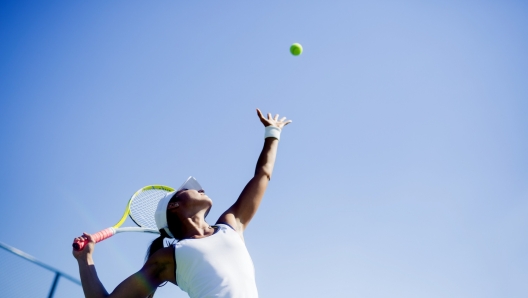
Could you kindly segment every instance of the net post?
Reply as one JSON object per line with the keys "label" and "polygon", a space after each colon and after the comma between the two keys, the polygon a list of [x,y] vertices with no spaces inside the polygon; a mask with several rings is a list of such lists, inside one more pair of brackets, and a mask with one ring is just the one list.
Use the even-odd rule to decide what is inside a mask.
{"label": "net post", "polygon": [[53,298],[53,296],[61,274],[58,272],[55,273],[55,277],[54,279],[49,293],[48,298]]}

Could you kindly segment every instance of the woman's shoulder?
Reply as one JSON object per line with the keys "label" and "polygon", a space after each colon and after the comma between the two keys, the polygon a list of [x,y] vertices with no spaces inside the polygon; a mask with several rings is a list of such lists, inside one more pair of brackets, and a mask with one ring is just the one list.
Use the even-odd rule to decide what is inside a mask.
{"label": "woman's shoulder", "polygon": [[172,283],[176,283],[175,278],[175,269],[174,246],[172,245],[167,247],[160,249],[153,254],[146,262],[142,269],[147,276],[151,276],[157,278],[162,281],[171,281]]}
{"label": "woman's shoulder", "polygon": [[148,264],[150,262],[155,263],[164,263],[168,261],[173,261],[174,259],[174,245],[170,245],[170,246],[160,249],[153,254],[147,261]]}

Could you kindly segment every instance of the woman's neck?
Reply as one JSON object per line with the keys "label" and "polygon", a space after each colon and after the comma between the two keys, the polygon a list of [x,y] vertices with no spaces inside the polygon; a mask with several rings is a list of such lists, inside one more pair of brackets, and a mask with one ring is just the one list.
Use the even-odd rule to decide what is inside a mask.
{"label": "woman's neck", "polygon": [[184,229],[184,238],[191,238],[195,239],[207,237],[214,234],[214,228],[209,225],[202,217],[190,217],[182,222]]}

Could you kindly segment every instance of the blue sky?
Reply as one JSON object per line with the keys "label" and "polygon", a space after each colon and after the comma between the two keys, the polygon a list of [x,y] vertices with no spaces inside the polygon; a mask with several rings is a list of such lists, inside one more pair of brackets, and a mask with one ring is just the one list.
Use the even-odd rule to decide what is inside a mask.
{"label": "blue sky", "polygon": [[[263,130],[254,109],[277,113],[294,120],[283,132],[275,172],[261,209],[246,232],[246,242],[256,267],[257,283],[261,297],[525,297],[528,290],[528,119],[528,5],[522,1],[287,1],[245,2],[225,1],[1,1],[0,18],[0,131],[1,141],[0,176],[3,192],[0,208],[0,239],[76,277],[77,265],[71,254],[71,240],[83,231],[94,232],[116,223],[131,193],[148,183],[178,187],[189,174],[197,177],[215,203],[208,220],[213,221],[234,201],[251,176],[262,145]],[[120,235],[97,246],[94,259],[101,279],[109,291],[140,267],[151,235]],[[170,285],[159,291],[157,297],[187,297],[183,292]],[[287,51],[294,41],[303,44],[304,53],[296,58]]]}

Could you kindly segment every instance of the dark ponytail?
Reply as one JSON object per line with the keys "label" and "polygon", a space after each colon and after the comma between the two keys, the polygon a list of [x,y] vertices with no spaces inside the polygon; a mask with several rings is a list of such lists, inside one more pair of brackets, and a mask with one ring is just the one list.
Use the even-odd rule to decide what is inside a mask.
{"label": "dark ponytail", "polygon": [[[176,241],[183,238],[183,231],[181,222],[176,214],[167,214],[167,224],[170,231],[174,237]],[[173,238],[168,235],[164,229],[159,229],[160,236],[153,240],[147,251],[146,257],[145,258],[145,262],[156,252],[161,249],[165,247],[164,242],[165,238]],[[154,294],[155,294],[155,290],[147,297],[148,298],[153,298]],[[172,202],[175,198],[175,196],[169,201]],[[162,287],[165,283],[161,285]]]}
{"label": "dark ponytail", "polygon": [[160,229],[160,236],[157,238],[153,240],[148,249],[147,252],[145,259],[146,262],[156,251],[157,251],[163,248],[164,248],[164,239],[166,238],[170,238],[167,234],[164,229]]}
{"label": "dark ponytail", "polygon": [[[167,234],[164,229],[160,229],[160,236],[153,240],[147,251],[146,257],[145,258],[145,262],[157,251],[163,248],[164,248],[164,242],[165,238],[170,238]],[[156,289],[147,297],[148,298],[153,298],[153,297],[155,293]]]}

